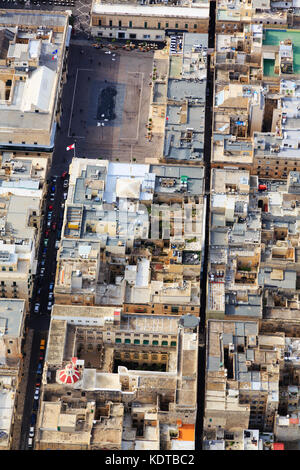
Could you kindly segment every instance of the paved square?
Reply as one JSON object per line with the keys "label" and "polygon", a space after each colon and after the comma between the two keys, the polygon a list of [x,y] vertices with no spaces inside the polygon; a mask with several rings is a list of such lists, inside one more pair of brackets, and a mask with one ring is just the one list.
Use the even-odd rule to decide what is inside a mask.
{"label": "paved square", "polygon": [[[143,162],[157,157],[160,147],[155,141],[150,143],[146,137],[151,91],[149,84],[153,65],[153,53],[143,53],[135,51],[124,51],[119,49],[108,54],[104,50],[91,47],[75,46],[70,49],[69,62],[69,72],[73,77],[74,83],[70,109],[67,110],[68,116],[68,123],[67,136],[76,142],[76,153],[77,157],[102,158],[123,161],[132,161]],[[114,99],[114,108],[115,118],[108,121],[104,119],[99,121],[97,114],[101,92],[112,86],[116,92]]]}

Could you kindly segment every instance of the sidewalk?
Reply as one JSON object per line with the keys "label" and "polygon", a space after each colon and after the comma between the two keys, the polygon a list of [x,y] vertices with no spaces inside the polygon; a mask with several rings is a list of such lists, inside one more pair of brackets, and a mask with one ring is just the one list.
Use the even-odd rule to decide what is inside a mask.
{"label": "sidewalk", "polygon": [[20,450],[21,439],[21,435],[22,427],[22,421],[27,387],[28,375],[30,363],[32,342],[34,330],[28,330],[25,341],[23,354],[26,353],[23,363],[23,370],[20,371],[20,375],[25,374],[21,377],[21,381],[17,393],[17,405],[14,420],[11,450]]}

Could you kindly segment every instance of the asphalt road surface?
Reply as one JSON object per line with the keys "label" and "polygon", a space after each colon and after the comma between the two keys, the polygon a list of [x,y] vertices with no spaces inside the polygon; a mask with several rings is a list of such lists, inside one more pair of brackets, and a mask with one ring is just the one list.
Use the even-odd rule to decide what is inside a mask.
{"label": "asphalt road surface", "polygon": [[[48,189],[44,221],[38,258],[38,265],[31,305],[31,310],[29,315],[26,319],[26,327],[34,330],[27,386],[22,424],[20,448],[23,450],[28,448],[28,435],[32,413],[37,415],[37,408],[40,400],[34,400],[34,394],[37,384],[41,379],[41,374],[37,373],[38,366],[43,367],[44,358],[40,356],[40,340],[43,339],[47,340],[51,314],[51,309],[48,310],[49,294],[54,289],[49,290],[50,283],[55,283],[56,259],[57,250],[55,247],[56,241],[60,239],[63,214],[64,194],[67,190],[64,186],[64,180],[59,173],[55,183],[50,180]],[[51,219],[48,219],[49,205],[53,207]],[[40,303],[40,308],[38,314],[34,310],[36,303]],[[50,220],[51,228],[46,227],[48,220]],[[41,277],[41,268],[45,269],[44,273]],[[45,247],[45,239],[49,241]],[[52,228],[54,222],[57,226]],[[54,193],[54,197],[50,195]],[[68,175],[66,179],[68,182]]]}

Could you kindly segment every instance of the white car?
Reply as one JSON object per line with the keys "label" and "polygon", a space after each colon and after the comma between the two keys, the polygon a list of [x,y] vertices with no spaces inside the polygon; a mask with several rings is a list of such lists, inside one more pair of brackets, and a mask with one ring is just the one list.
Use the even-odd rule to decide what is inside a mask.
{"label": "white car", "polygon": [[35,313],[39,313],[40,305],[40,303],[36,303],[34,307],[34,311]]}
{"label": "white car", "polygon": [[30,438],[28,440],[28,447],[31,448],[32,448],[33,444],[33,440],[34,439]]}
{"label": "white car", "polygon": [[53,299],[53,292],[49,292],[48,299],[51,300]]}
{"label": "white car", "polygon": [[63,194],[64,199],[66,200],[68,195],[67,191],[66,193],[65,191]]}
{"label": "white car", "polygon": [[52,301],[49,301],[47,305],[47,310],[50,311],[51,311],[52,305]]}
{"label": "white car", "polygon": [[32,426],[31,425],[29,432],[29,437],[32,438],[34,437],[35,432],[35,428]]}
{"label": "white car", "polygon": [[39,399],[39,388],[36,388],[34,396],[34,399],[37,400]]}

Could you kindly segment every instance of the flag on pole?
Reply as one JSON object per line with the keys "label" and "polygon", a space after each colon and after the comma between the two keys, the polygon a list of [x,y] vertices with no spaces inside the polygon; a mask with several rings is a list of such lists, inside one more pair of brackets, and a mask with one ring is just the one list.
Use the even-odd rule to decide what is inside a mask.
{"label": "flag on pole", "polygon": [[71,145],[66,147],[67,152],[68,151],[75,148],[75,143]]}

